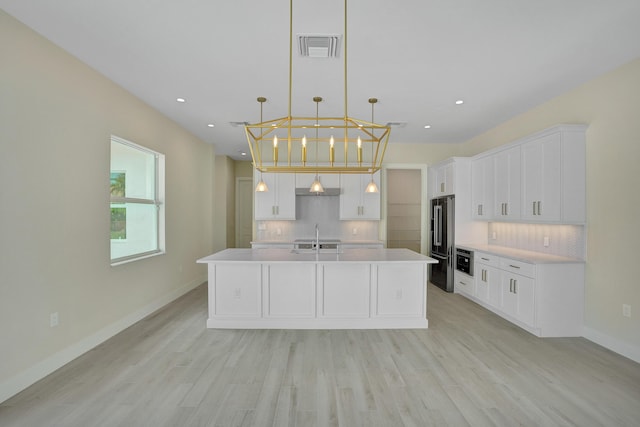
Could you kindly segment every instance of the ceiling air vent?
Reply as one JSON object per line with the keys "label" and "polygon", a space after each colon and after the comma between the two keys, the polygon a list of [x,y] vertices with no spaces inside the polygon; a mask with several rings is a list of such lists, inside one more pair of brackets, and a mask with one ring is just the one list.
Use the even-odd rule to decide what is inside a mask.
{"label": "ceiling air vent", "polygon": [[305,57],[324,58],[329,58],[338,57],[341,35],[324,35],[298,34],[297,36],[300,55]]}
{"label": "ceiling air vent", "polygon": [[407,122],[395,121],[397,122],[388,122],[387,121],[386,126],[390,127],[403,128],[407,125]]}

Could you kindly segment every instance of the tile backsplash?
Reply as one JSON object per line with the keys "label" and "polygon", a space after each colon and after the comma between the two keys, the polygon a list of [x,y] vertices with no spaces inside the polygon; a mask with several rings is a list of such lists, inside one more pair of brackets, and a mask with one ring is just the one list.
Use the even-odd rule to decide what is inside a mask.
{"label": "tile backsplash", "polygon": [[296,221],[257,221],[256,240],[281,241],[290,241],[302,238],[315,238],[315,225],[318,224],[321,239],[339,239],[343,241],[352,240],[379,240],[379,221],[340,221],[339,216],[339,196],[297,196],[296,203]]}
{"label": "tile backsplash", "polygon": [[[494,223],[489,223],[488,232],[488,244],[551,254],[584,259],[586,255],[586,246],[584,226],[580,225],[523,224],[519,223]],[[548,240],[548,246],[545,246],[545,240]]]}

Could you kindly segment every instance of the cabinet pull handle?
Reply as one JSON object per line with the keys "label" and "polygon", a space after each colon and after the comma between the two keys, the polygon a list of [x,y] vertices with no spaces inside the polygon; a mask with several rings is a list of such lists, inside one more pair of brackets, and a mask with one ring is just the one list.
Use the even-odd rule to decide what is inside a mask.
{"label": "cabinet pull handle", "polygon": [[513,279],[513,293],[516,294],[517,294],[517,280],[515,279]]}
{"label": "cabinet pull handle", "polygon": [[481,257],[481,259],[487,261],[491,261],[487,258]]}
{"label": "cabinet pull handle", "polygon": [[513,292],[513,279],[510,279],[510,293]]}
{"label": "cabinet pull handle", "polygon": [[511,263],[509,266],[516,269],[520,269],[521,267],[515,265],[511,265]]}
{"label": "cabinet pull handle", "polygon": [[541,201],[537,201],[537,214],[540,215],[541,215]]}
{"label": "cabinet pull handle", "polygon": [[442,183],[440,185],[440,191],[442,194],[445,190],[445,185],[446,184]]}
{"label": "cabinet pull handle", "polygon": [[536,210],[536,201],[533,201],[532,204],[532,212],[534,216],[537,215]]}

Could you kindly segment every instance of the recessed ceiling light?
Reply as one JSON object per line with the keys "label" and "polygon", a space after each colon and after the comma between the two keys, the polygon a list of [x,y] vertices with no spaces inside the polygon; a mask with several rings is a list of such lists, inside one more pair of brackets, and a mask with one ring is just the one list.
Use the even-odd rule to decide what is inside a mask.
{"label": "recessed ceiling light", "polygon": [[207,125],[207,126],[211,128],[215,127],[215,125],[211,123]]}
{"label": "recessed ceiling light", "polygon": [[184,103],[186,100],[183,98],[177,98],[176,101],[180,103]]}
{"label": "recessed ceiling light", "polygon": [[240,151],[240,155],[242,156],[246,156],[248,154],[244,151]]}
{"label": "recessed ceiling light", "polygon": [[464,101],[462,100],[459,100],[455,101],[456,106],[457,105],[460,105],[464,103]]}
{"label": "recessed ceiling light", "polygon": [[426,129],[430,129],[431,127],[431,125],[425,125],[424,128]]}

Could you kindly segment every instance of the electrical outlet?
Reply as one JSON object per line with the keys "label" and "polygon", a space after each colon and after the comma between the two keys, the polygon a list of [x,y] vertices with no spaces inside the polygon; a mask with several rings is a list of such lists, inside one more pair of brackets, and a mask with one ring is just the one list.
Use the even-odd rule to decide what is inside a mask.
{"label": "electrical outlet", "polygon": [[50,327],[54,327],[58,326],[59,322],[59,317],[58,312],[55,312],[50,314]]}
{"label": "electrical outlet", "polygon": [[631,317],[631,305],[627,304],[623,304],[622,307],[622,312],[624,317]]}
{"label": "electrical outlet", "polygon": [[265,223],[264,222],[260,222],[258,225],[258,230],[259,230],[263,231],[267,229],[267,227]]}
{"label": "electrical outlet", "polygon": [[497,239],[497,234],[494,230],[494,232],[492,232],[492,239],[495,240]]}
{"label": "electrical outlet", "polygon": [[548,247],[550,243],[548,235],[547,237],[546,235],[543,239],[543,245],[544,247]]}
{"label": "electrical outlet", "polygon": [[357,235],[357,228],[353,228],[352,231],[352,235]]}
{"label": "electrical outlet", "polygon": [[282,233],[282,232],[281,228],[277,228],[276,233],[279,237]]}

